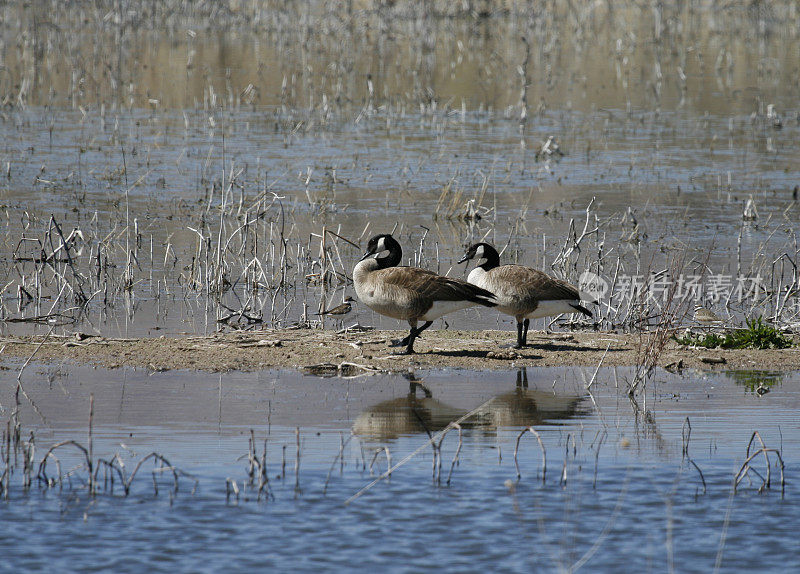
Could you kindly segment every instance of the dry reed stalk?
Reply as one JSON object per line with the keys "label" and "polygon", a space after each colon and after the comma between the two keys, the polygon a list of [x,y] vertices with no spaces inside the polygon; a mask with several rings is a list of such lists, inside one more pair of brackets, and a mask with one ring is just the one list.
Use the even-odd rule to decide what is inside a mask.
{"label": "dry reed stalk", "polygon": [[607,437],[609,433],[605,430],[598,430],[594,440],[593,445],[595,449],[595,461],[593,477],[593,489],[596,489],[597,473],[598,472],[600,448]]}
{"label": "dry reed stalk", "polygon": [[[378,457],[381,453],[385,454],[387,462],[387,471],[392,468],[391,459],[391,455],[388,447],[384,445],[374,450],[373,456],[369,465],[369,472],[371,477],[373,474],[373,467]],[[390,480],[391,476],[391,472],[387,476],[387,480]]]}
{"label": "dry reed stalk", "polygon": [[567,483],[567,463],[569,456],[569,446],[570,440],[572,441],[573,451],[573,461],[577,453],[577,446],[574,438],[571,433],[568,433],[565,443],[565,453],[560,480],[562,487],[565,487]]}
{"label": "dry reed stalk", "polygon": [[340,462],[340,473],[343,472],[344,458],[344,450],[347,444],[349,443],[353,436],[352,434],[348,437],[347,441],[344,440],[343,435],[340,434],[340,447],[339,451],[337,455],[334,459],[328,472],[323,488],[323,496],[326,494],[328,485],[331,477],[332,472],[336,464],[337,460]]}
{"label": "dry reed stalk", "polygon": [[462,448],[463,440],[462,427],[459,425],[454,425],[454,427],[458,429],[459,433],[459,441],[451,463],[447,478],[446,483],[449,487],[454,467],[458,464],[460,464],[459,456]]}
{"label": "dry reed stalk", "polygon": [[547,467],[546,460],[546,450],[539,434],[531,425],[522,430],[518,435],[516,441],[514,453],[514,458],[517,475],[517,479],[521,480],[521,473],[518,461],[518,454],[520,441],[527,431],[534,435],[538,443],[542,453],[542,483],[544,484],[546,477],[546,471]]}
{"label": "dry reed stalk", "polygon": [[[783,497],[785,490],[784,463],[780,450],[772,448],[767,448],[758,431],[754,431],[748,443],[746,451],[746,458],[741,467],[734,478],[734,493],[738,488],[739,483],[751,473],[755,474],[763,481],[758,490],[760,492],[771,487],[771,464],[769,458],[769,452],[775,453],[778,460],[780,471],[781,494]],[[759,455],[763,455],[765,461],[766,477],[763,476],[749,464]],[[751,454],[750,450],[756,437],[762,446]]]}
{"label": "dry reed stalk", "polygon": [[436,484],[441,484],[441,469],[442,463],[441,448],[443,440],[449,431],[454,428],[458,430],[459,435],[459,439],[456,450],[453,457],[447,479],[446,483],[448,486],[455,466],[458,462],[463,442],[462,428],[460,424],[455,423],[451,423],[438,435],[439,439],[438,442],[431,442],[434,454],[433,461],[433,479]]}
{"label": "dry reed stalk", "polygon": [[238,504],[240,492],[237,482],[229,476],[226,480],[226,502],[230,504],[231,493],[235,496],[236,501]]}
{"label": "dry reed stalk", "polygon": [[300,430],[298,426],[295,430],[296,446],[296,453],[294,470],[295,472],[295,483],[294,487],[295,495],[296,496],[300,493],[299,480],[299,471],[301,450],[300,437]]}
{"label": "dry reed stalk", "polygon": [[681,430],[682,442],[682,458],[688,457],[689,445],[692,428],[688,415],[685,420]]}

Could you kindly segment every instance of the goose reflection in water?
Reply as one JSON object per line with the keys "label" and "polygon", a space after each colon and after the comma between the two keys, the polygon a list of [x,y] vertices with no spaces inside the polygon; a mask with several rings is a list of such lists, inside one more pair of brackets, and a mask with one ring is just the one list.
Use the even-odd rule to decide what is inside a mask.
{"label": "goose reflection in water", "polygon": [[[356,436],[376,440],[392,440],[404,435],[438,432],[470,412],[446,404],[434,398],[422,380],[415,378],[412,373],[409,377],[409,391],[407,395],[381,402],[363,411],[355,420],[352,431]],[[463,428],[471,428],[486,432],[493,432],[501,428],[547,424],[581,415],[581,404],[584,397],[529,389],[526,368],[517,371],[515,390],[498,395],[477,410],[468,418],[460,423]]]}
{"label": "goose reflection in water", "polygon": [[[433,399],[430,391],[421,380],[417,379],[411,374],[409,378],[409,391],[407,395],[381,402],[366,409],[358,416],[353,425],[353,433],[362,437],[383,440],[392,440],[400,436],[428,432],[436,432],[443,429],[451,422],[461,417],[466,412]],[[416,396],[418,391],[422,393],[421,397]]]}

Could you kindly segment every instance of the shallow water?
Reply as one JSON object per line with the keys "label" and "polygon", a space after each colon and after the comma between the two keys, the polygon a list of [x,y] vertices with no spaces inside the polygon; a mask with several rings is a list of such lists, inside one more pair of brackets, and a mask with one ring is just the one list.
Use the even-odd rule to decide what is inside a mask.
{"label": "shallow water", "polygon": [[[161,475],[158,496],[154,496],[149,464],[135,480],[130,497],[108,491],[88,498],[83,470],[75,470],[71,487],[44,489],[36,483],[24,494],[19,471],[12,477],[10,499],[2,503],[2,550],[6,567],[17,570],[51,567],[82,571],[112,567],[118,571],[250,569],[269,566],[281,569],[353,568],[368,554],[377,567],[397,571],[447,565],[447,569],[560,570],[583,564],[589,571],[673,567],[680,571],[712,571],[720,547],[723,570],[785,571],[799,565],[792,538],[798,525],[799,375],[761,376],[771,391],[761,396],[748,386],[760,373],[657,375],[639,411],[614,385],[632,374],[627,370],[602,370],[589,396],[583,385],[594,369],[543,369],[503,372],[415,372],[414,376],[380,375],[349,380],[303,376],[291,372],[231,373],[223,375],[35,366],[26,374],[26,390],[47,422],[22,402],[23,438],[33,429],[39,458],[53,442],[70,438],[86,443],[88,396],[94,396],[93,441],[96,458],[120,453],[127,466],[154,450],[197,481],[182,476],[177,493],[171,493],[172,479]],[[756,474],[732,497],[731,486],[753,430],[758,430],[768,447],[780,449],[785,463],[786,488],[783,496],[773,465],[772,488],[759,495]],[[245,488],[249,429],[254,429],[259,457],[266,437],[270,500],[257,502],[254,490]],[[476,409],[464,422],[459,462],[446,484],[458,439],[455,429],[443,439],[441,482],[432,480],[432,454],[426,434]],[[386,446],[396,467],[389,481],[380,481],[349,504],[344,503],[374,479],[369,468],[376,448]],[[518,481],[513,456],[518,434],[531,423],[540,434],[548,459],[543,482],[540,449],[532,435],[523,436],[518,457],[521,477]],[[688,454],[705,478],[681,455],[686,417],[692,423]],[[233,478],[243,492],[226,500],[226,478]],[[300,434],[300,460],[295,491],[296,427]],[[374,475],[386,469],[385,452],[374,461]],[[64,469],[70,468],[70,455],[63,448],[59,453]],[[9,409],[11,397],[5,391],[2,404]],[[344,439],[343,464],[337,457]],[[763,475],[763,461],[754,466]]]}

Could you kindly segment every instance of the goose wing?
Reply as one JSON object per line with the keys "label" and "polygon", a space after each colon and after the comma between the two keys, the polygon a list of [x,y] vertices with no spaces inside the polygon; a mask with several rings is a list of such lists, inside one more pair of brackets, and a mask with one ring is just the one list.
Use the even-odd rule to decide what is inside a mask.
{"label": "goose wing", "polygon": [[386,288],[403,292],[405,296],[413,299],[433,301],[455,301],[466,300],[485,304],[494,301],[494,295],[489,291],[463,281],[442,276],[428,270],[412,267],[394,267],[380,270],[380,280]]}
{"label": "goose wing", "polygon": [[493,290],[498,296],[519,297],[533,301],[562,300],[580,300],[580,295],[577,288],[563,280],[552,277],[541,271],[520,265],[503,265],[491,271],[500,280],[492,283]]}

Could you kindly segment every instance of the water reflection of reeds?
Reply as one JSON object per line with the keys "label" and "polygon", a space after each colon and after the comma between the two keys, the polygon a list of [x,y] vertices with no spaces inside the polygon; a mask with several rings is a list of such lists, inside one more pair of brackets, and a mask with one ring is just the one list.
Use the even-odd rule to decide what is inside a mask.
{"label": "water reflection of reeds", "polygon": [[[365,119],[383,110],[490,109],[521,119],[549,109],[573,109],[689,106],[715,113],[749,113],[753,72],[758,76],[759,90],[790,95],[796,52],[798,14],[793,2],[669,3],[653,2],[576,3],[558,0],[543,6],[519,2],[357,2],[341,3],[247,2],[233,3],[177,2],[139,3],[134,11],[112,2],[69,4],[51,1],[6,4],[1,19],[4,38],[14,38],[4,53],[2,86],[5,102],[15,104],[150,109],[276,107],[286,116],[303,116],[318,127],[359,109]],[[717,97],[718,90],[729,95],[741,93],[741,97]]]}

